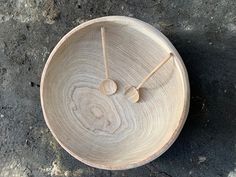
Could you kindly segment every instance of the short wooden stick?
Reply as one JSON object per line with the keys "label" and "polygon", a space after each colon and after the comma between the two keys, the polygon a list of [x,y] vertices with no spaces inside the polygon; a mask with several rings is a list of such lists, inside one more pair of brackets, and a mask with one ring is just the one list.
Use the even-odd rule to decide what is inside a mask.
{"label": "short wooden stick", "polygon": [[168,57],[165,59],[152,70],[142,81],[136,88],[138,90],[151,76],[160,68],[173,56],[173,53],[170,53]]}
{"label": "short wooden stick", "polygon": [[106,45],[105,41],[106,43],[105,36],[105,28],[103,27],[101,27],[101,33],[102,43],[103,55],[104,61],[105,73],[105,77],[107,80],[109,76],[108,69],[107,55],[106,50]]}

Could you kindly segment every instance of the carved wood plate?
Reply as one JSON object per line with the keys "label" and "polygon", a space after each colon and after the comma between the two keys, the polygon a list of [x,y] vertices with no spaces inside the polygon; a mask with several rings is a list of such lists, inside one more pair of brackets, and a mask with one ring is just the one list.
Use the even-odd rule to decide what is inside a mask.
{"label": "carved wood plate", "polygon": [[[41,101],[43,112],[47,125],[56,139],[64,149],[77,159],[91,166],[99,168],[112,170],[133,168],[144,164],[158,157],[168,149],[178,136],[183,126],[186,119],[189,107],[189,97],[190,91],[188,78],[186,70],[182,60],[177,51],[168,39],[160,32],[149,24],[133,18],[117,16],[109,16],[96,19],[86,22],[73,29],[60,40],[50,55],[43,71],[41,82]],[[110,78],[114,80],[117,84],[117,92],[110,96],[106,96],[99,91],[99,85],[104,79],[104,67],[100,27],[106,27],[106,46]],[[130,85],[137,86],[144,77],[171,52],[174,54],[174,57],[155,73],[140,89],[140,99],[138,103],[132,103],[124,97],[125,86]]]}

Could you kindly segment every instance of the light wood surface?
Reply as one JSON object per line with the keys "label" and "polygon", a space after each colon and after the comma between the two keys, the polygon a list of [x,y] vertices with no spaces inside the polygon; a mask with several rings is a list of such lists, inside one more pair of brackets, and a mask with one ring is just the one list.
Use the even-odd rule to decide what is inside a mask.
{"label": "light wood surface", "polygon": [[99,87],[100,91],[105,95],[110,95],[114,94],[117,90],[117,84],[111,79],[109,79],[109,71],[107,55],[106,46],[105,29],[104,27],[101,27],[101,32],[102,46],[103,54],[104,64],[105,76],[105,80],[102,81]]}
{"label": "light wood surface", "polygon": [[126,97],[130,102],[134,103],[138,102],[140,97],[139,94],[140,96],[139,90],[145,83],[146,82],[147,82],[149,78],[150,80],[150,77],[168,61],[169,61],[169,60],[173,55],[174,54],[170,53],[167,58],[162,61],[145,77],[137,87],[131,86],[130,86],[126,88],[124,93]]}
{"label": "light wood surface", "polygon": [[[181,58],[176,50],[166,37],[156,29],[146,23],[133,18],[117,16],[112,16],[95,19],[87,22],[75,28],[62,38],[51,53],[43,71],[40,90],[42,107],[45,120],[52,133],[61,146],[73,156],[79,160],[91,166],[104,169],[117,170],[132,168],[145,164],[158,157],[168,149],[178,136],[183,126],[186,119],[189,107],[189,83],[187,73]],[[109,75],[117,84],[117,93],[111,96],[107,96],[101,93],[98,87],[100,83],[104,80],[104,71],[103,52],[101,42],[101,27],[105,27],[107,55],[109,59]],[[140,89],[140,95],[139,102],[135,104],[126,99],[124,93],[127,82],[131,85],[136,86],[152,71],[154,66],[158,65],[169,53],[173,53],[174,57],[159,69]]]}
{"label": "light wood surface", "polygon": [[106,45],[105,32],[105,28],[103,27],[101,27],[101,34],[102,44],[103,56],[104,62],[105,74],[105,78],[108,79],[109,78],[108,63],[107,58]]}
{"label": "light wood surface", "polygon": [[105,95],[113,95],[117,90],[117,85],[113,80],[109,79],[106,79],[102,81],[99,87],[101,93]]}

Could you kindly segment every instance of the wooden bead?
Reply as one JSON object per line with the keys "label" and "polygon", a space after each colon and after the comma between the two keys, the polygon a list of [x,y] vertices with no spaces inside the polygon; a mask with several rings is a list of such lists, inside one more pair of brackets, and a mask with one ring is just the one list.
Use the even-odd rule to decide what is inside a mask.
{"label": "wooden bead", "polygon": [[134,103],[138,102],[139,98],[139,91],[133,86],[131,86],[125,89],[125,93],[124,94],[129,101],[133,103]]}
{"label": "wooden bead", "polygon": [[101,83],[99,88],[102,94],[103,93],[105,95],[111,95],[115,93],[117,89],[117,85],[116,84],[113,80],[109,79],[105,79],[107,80],[103,80],[102,83]]}

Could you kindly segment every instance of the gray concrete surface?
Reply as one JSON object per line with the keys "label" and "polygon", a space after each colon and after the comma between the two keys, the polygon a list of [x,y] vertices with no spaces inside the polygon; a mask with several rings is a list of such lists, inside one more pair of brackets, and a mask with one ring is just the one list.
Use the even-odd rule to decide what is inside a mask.
{"label": "gray concrete surface", "polygon": [[[0,0],[0,144],[0,177],[39,177],[47,176],[116,177],[120,176],[135,177],[155,176],[160,177],[236,177],[236,172],[236,31],[236,0],[198,0],[188,1],[180,0],[176,1],[164,0],[99,0],[95,1],[91,0]],[[63,150],[54,139],[45,124],[41,110],[39,96],[40,78],[42,70],[50,52],[61,37],[74,27],[87,20],[105,15],[123,15],[136,17],[153,25],[164,33],[174,44],[182,56],[189,73],[191,88],[191,107],[187,122],[180,136],[171,148],[159,158],[147,165],[135,169],[123,171],[108,171],[95,169],[87,166],[76,160]]]}

